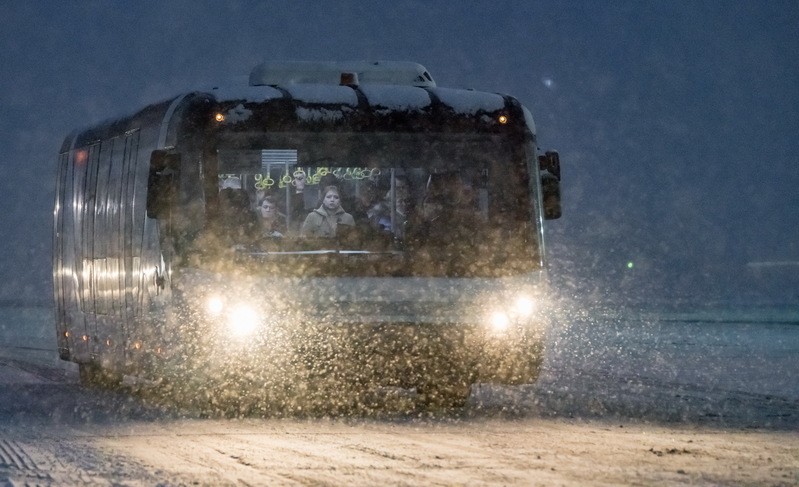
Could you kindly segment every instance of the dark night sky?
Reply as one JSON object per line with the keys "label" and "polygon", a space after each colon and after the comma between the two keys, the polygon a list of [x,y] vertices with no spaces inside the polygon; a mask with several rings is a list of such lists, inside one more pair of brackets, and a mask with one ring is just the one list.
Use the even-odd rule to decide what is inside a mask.
{"label": "dark night sky", "polygon": [[[578,2],[476,1],[459,3],[400,0],[383,5],[364,2],[2,2],[0,59],[0,223],[4,256],[0,264],[0,299],[49,300],[51,221],[56,152],[69,132],[188,90],[246,75],[261,60],[411,60],[426,65],[440,85],[510,93],[527,105],[536,117],[541,148],[559,148],[564,169],[564,218],[550,223],[548,232],[553,281],[562,292],[598,300],[632,300],[661,303],[689,299],[695,302],[768,300],[776,303],[799,302],[799,4],[795,1]],[[754,267],[751,262],[789,262],[793,265]]]}

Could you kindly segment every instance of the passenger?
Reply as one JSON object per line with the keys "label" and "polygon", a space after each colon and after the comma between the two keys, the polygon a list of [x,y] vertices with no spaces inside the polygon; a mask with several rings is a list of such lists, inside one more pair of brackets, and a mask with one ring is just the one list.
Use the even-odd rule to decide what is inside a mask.
{"label": "passenger", "polygon": [[307,181],[307,176],[304,170],[300,169],[296,169],[293,173],[293,178],[291,184],[295,189],[296,192],[299,193],[303,192]]}
{"label": "passenger", "polygon": [[423,200],[421,215],[425,222],[433,222],[439,219],[444,213],[447,204],[445,198],[440,195],[429,195]]}
{"label": "passenger", "polygon": [[469,213],[476,210],[476,199],[473,185],[462,176],[456,172],[446,173],[431,175],[428,181],[425,199],[441,205],[443,210],[447,212],[464,212]]}
{"label": "passenger", "polygon": [[271,196],[267,196],[263,198],[258,206],[258,210],[260,229],[261,233],[264,237],[277,238],[283,237],[286,230],[285,217],[279,211],[275,199]]}
{"label": "passenger", "polygon": [[475,201],[473,187],[456,172],[431,175],[428,181],[425,195],[414,226],[416,236],[426,239],[441,241],[452,239],[465,239],[469,234],[479,228],[479,213],[475,205]]}
{"label": "passenger", "polygon": [[266,189],[256,189],[254,196],[251,201],[253,201],[252,206],[256,214],[258,213],[260,202],[262,202],[264,198],[268,196],[269,194]]}
{"label": "passenger", "polygon": [[354,220],[352,215],[346,212],[341,206],[341,198],[339,190],[336,186],[326,186],[323,192],[322,204],[319,208],[308,214],[302,226],[301,232],[301,236],[306,237],[335,237],[337,225],[345,225],[354,226]]}
{"label": "passenger", "polygon": [[219,206],[218,221],[219,231],[237,243],[242,243],[249,239],[252,235],[255,228],[255,219],[251,211],[249,196],[244,190],[229,187],[225,187],[219,193]]}
{"label": "passenger", "polygon": [[352,212],[356,225],[365,228],[377,228],[378,220],[381,215],[383,208],[379,197],[378,190],[374,183],[367,182],[361,185],[359,195],[355,202]]}
{"label": "passenger", "polygon": [[[395,208],[396,212],[395,217],[397,221],[395,227],[400,234],[404,225],[407,221],[412,205],[412,201],[410,189],[407,180],[403,177],[397,177],[394,181],[394,192]],[[391,190],[389,189],[382,204],[380,206],[381,213],[377,219],[379,228],[384,231],[388,232],[392,231],[391,200]]]}
{"label": "passenger", "polygon": [[307,174],[301,169],[296,169],[292,174],[292,178],[291,185],[294,191],[290,190],[289,203],[290,207],[287,212],[290,216],[293,223],[292,227],[296,230],[307,214],[305,203],[305,189],[307,182]]}

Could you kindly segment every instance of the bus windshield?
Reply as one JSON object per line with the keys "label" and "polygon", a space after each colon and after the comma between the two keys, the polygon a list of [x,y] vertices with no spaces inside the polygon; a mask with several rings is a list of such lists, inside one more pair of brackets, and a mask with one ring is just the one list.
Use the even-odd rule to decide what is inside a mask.
{"label": "bus windshield", "polygon": [[530,176],[529,151],[524,144],[513,144],[497,135],[429,134],[235,134],[220,137],[211,155],[216,169],[218,194],[208,199],[210,231],[227,248],[233,248],[238,259],[274,274],[476,276],[512,275],[530,271],[541,266],[533,207],[535,189]]}

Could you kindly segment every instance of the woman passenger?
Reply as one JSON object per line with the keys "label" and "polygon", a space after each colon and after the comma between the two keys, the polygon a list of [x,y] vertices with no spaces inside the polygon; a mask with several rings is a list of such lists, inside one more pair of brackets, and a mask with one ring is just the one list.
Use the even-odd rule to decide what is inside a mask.
{"label": "woman passenger", "polygon": [[330,238],[336,236],[336,230],[338,225],[345,225],[354,226],[354,220],[352,215],[346,212],[341,206],[341,198],[339,190],[336,186],[328,186],[324,188],[321,206],[308,214],[302,226],[301,232],[301,236],[306,237],[325,237]]}

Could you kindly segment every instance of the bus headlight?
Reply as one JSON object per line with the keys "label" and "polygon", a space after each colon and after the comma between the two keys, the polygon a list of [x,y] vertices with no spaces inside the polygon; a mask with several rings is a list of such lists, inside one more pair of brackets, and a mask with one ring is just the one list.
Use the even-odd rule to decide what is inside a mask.
{"label": "bus headlight", "polygon": [[244,338],[250,336],[259,329],[260,319],[258,314],[254,308],[246,304],[238,304],[230,309],[227,314],[227,322],[228,330],[234,338]]}
{"label": "bus headlight", "polygon": [[533,299],[526,295],[522,295],[518,296],[514,304],[514,310],[516,315],[522,318],[526,318],[531,317],[535,310],[535,303]]}
{"label": "bus headlight", "polygon": [[222,298],[218,296],[210,296],[206,302],[206,308],[208,312],[211,316],[219,316],[222,312],[224,308],[224,302]]}
{"label": "bus headlight", "polygon": [[257,331],[260,326],[261,322],[260,316],[255,308],[246,303],[232,303],[223,296],[217,295],[210,295],[205,302],[205,308],[208,316],[222,327],[219,331],[226,335],[237,339],[241,339],[250,336]]}
{"label": "bus headlight", "polygon": [[500,302],[509,303],[501,308],[493,308],[486,317],[487,326],[494,332],[501,333],[513,326],[517,326],[524,325],[530,322],[538,310],[537,309],[536,301],[529,295],[521,294],[510,300],[500,299]]}
{"label": "bus headlight", "polygon": [[508,328],[511,322],[510,318],[506,312],[502,311],[494,311],[489,318],[489,322],[493,330],[497,332],[501,332]]}

